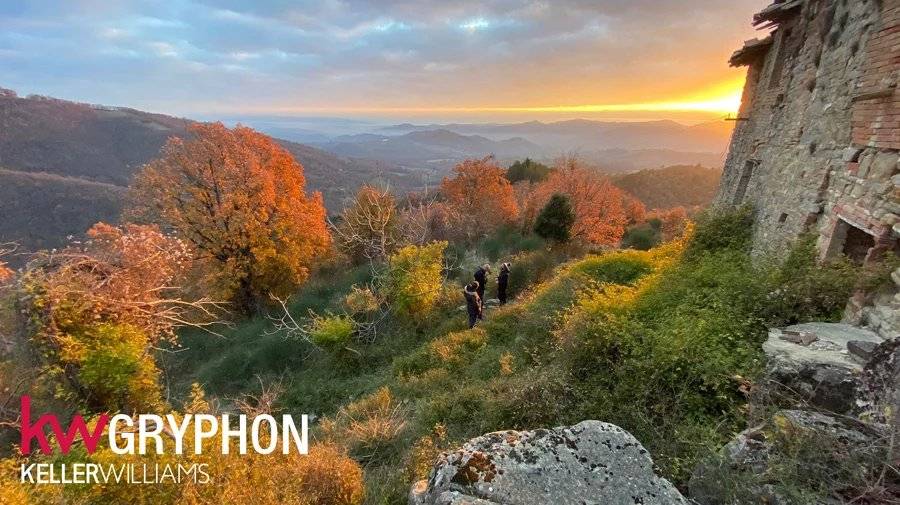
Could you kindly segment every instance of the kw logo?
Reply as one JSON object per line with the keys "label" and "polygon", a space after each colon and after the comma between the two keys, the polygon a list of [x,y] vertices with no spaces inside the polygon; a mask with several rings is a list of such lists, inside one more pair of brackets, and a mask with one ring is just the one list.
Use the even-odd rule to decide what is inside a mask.
{"label": "kw logo", "polygon": [[78,434],[81,435],[88,453],[93,453],[109,421],[109,416],[102,413],[92,433],[88,428],[87,424],[80,414],[74,416],[68,428],[64,430],[56,415],[44,413],[32,425],[31,418],[31,400],[29,396],[21,396],[21,440],[20,449],[23,455],[31,454],[31,443],[36,441],[42,453],[47,455],[52,454],[53,450],[50,445],[44,430],[45,426],[49,426],[59,444],[61,454],[68,454]]}

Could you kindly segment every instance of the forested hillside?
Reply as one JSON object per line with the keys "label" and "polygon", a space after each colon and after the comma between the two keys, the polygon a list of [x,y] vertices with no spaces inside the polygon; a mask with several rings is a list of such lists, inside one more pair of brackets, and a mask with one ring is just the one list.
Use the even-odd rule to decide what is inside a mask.
{"label": "forested hillside", "polygon": [[[28,252],[40,249],[52,249],[65,245],[70,235],[79,236],[96,222],[118,222],[127,189],[117,185],[45,173],[12,171],[0,168],[0,226],[0,242],[17,241],[19,252]],[[9,263],[18,266],[24,261],[25,256],[12,256]]]}
{"label": "forested hillside", "polygon": [[675,207],[691,207],[708,205],[715,196],[722,170],[718,168],[709,168],[697,165],[677,165],[658,169],[648,169],[613,177],[615,184],[636,197],[649,209],[665,209]]}
{"label": "forested hillside", "polygon": [[[89,105],[45,97],[19,98],[7,90],[0,94],[0,168],[0,190],[6,198],[0,199],[0,214],[11,217],[0,226],[0,242],[18,241],[21,249],[30,251],[62,245],[67,235],[79,235],[94,221],[117,221],[117,210],[124,204],[120,199],[135,172],[143,165],[158,156],[163,145],[170,136],[186,136],[191,120],[144,112],[132,109]],[[361,185],[383,183],[404,192],[423,186],[428,179],[387,163],[341,158],[316,148],[288,141],[280,141],[304,167],[309,188],[322,192],[327,206],[335,212]],[[59,177],[35,176],[29,178],[28,174],[52,174]]]}

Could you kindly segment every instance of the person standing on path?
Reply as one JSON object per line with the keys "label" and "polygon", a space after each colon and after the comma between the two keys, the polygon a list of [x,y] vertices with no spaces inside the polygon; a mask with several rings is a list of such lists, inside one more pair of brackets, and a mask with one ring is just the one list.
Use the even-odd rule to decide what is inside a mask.
{"label": "person standing on path", "polygon": [[466,307],[468,314],[470,329],[474,327],[479,319],[481,319],[482,305],[481,300],[477,292],[479,285],[478,281],[474,281],[465,286],[463,294],[466,301]]}
{"label": "person standing on path", "polygon": [[484,297],[487,280],[487,277],[491,272],[490,264],[486,263],[474,272],[474,278],[478,285],[477,291],[481,305],[481,312],[479,315],[479,319],[483,319]]}
{"label": "person standing on path", "polygon": [[507,290],[510,272],[510,263],[506,262],[501,265],[499,273],[497,277],[497,297],[501,306],[507,304]]}

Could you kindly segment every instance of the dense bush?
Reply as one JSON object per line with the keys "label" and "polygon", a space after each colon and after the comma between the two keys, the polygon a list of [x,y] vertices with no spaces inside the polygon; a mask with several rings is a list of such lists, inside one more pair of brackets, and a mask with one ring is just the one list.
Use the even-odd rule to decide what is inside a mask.
{"label": "dense bush", "polygon": [[434,242],[425,246],[410,245],[402,248],[390,256],[384,291],[395,314],[419,320],[428,314],[435,304],[440,293],[442,282],[443,254],[448,242]]}
{"label": "dense bush", "polygon": [[72,332],[67,336],[64,351],[61,356],[62,366],[70,366],[77,371],[79,381],[89,394],[88,403],[96,405],[126,405],[130,403],[136,408],[146,408],[156,406],[160,399],[159,373],[152,354],[147,352],[149,343],[146,335],[138,329],[128,325],[101,324],[86,327],[80,332]]}
{"label": "dense bush", "polygon": [[660,243],[662,239],[660,231],[660,223],[657,219],[627,228],[621,240],[621,247],[642,250],[648,250]]}
{"label": "dense bush", "polygon": [[535,235],[527,235],[523,234],[517,229],[513,227],[504,227],[494,234],[481,240],[476,245],[475,249],[492,262],[501,261],[506,261],[505,257],[518,253],[537,250],[543,247],[545,241]]}
{"label": "dense bush", "polygon": [[697,216],[695,229],[687,249],[686,254],[690,256],[704,252],[711,252],[721,250],[727,250],[745,252],[749,251],[753,227],[753,216],[752,211],[748,206],[735,210],[710,209]]}
{"label": "dense bush", "polygon": [[764,291],[753,284],[754,273],[746,260],[737,255],[706,256],[697,264],[679,264],[655,278],[634,287],[604,288],[583,298],[571,315],[562,335],[571,342],[570,365],[572,375],[577,378],[580,415],[614,422],[633,433],[650,450],[669,476],[679,481],[687,477],[693,467],[696,448],[720,443],[743,423],[741,408],[744,400],[734,376],[753,376],[761,362],[760,343],[765,334],[765,327],[755,310],[764,297]]}
{"label": "dense bush", "polygon": [[784,261],[770,269],[769,278],[770,293],[766,305],[766,320],[773,325],[784,325],[813,320],[840,321],[848,300],[855,292],[870,293],[878,289],[881,283],[890,279],[890,272],[898,266],[897,257],[891,254],[879,262],[872,263],[861,267],[843,256],[820,261],[814,236],[809,235],[800,239],[792,248]]}
{"label": "dense bush", "polygon": [[559,254],[545,250],[539,250],[518,254],[511,259],[511,269],[509,279],[509,296],[514,297],[521,293],[525,289],[549,278],[559,261]]}
{"label": "dense bush", "polygon": [[885,277],[884,267],[868,274],[843,259],[818,264],[812,241],[798,241],[784,262],[751,261],[748,251],[751,234],[748,209],[702,216],[681,257],[653,275],[644,275],[633,285],[603,285],[585,292],[566,316],[566,324],[559,332],[566,350],[564,356],[576,385],[578,404],[573,410],[576,418],[598,418],[618,424],[632,433],[649,449],[668,477],[683,483],[705,452],[717,448],[745,425],[743,380],[758,375],[763,363],[762,345],[769,326],[838,317],[853,290],[876,283],[872,279]]}
{"label": "dense bush", "polygon": [[354,333],[355,327],[353,319],[347,316],[341,315],[327,315],[325,316],[317,316],[312,319],[307,330],[311,341],[316,345],[326,349],[337,350],[342,348],[349,343]]}

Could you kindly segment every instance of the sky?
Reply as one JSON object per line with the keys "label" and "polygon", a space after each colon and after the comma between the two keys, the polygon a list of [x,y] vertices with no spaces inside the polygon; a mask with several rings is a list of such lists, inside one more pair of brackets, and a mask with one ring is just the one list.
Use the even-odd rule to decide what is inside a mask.
{"label": "sky", "polygon": [[770,2],[763,0],[596,0],[496,1],[221,0],[47,0],[0,1],[0,87],[85,102],[125,106],[183,116],[254,115],[465,120],[480,121],[590,117],[687,119],[720,116],[736,110],[745,70],[728,67],[727,57],[747,39],[764,36],[750,26],[751,16]]}

